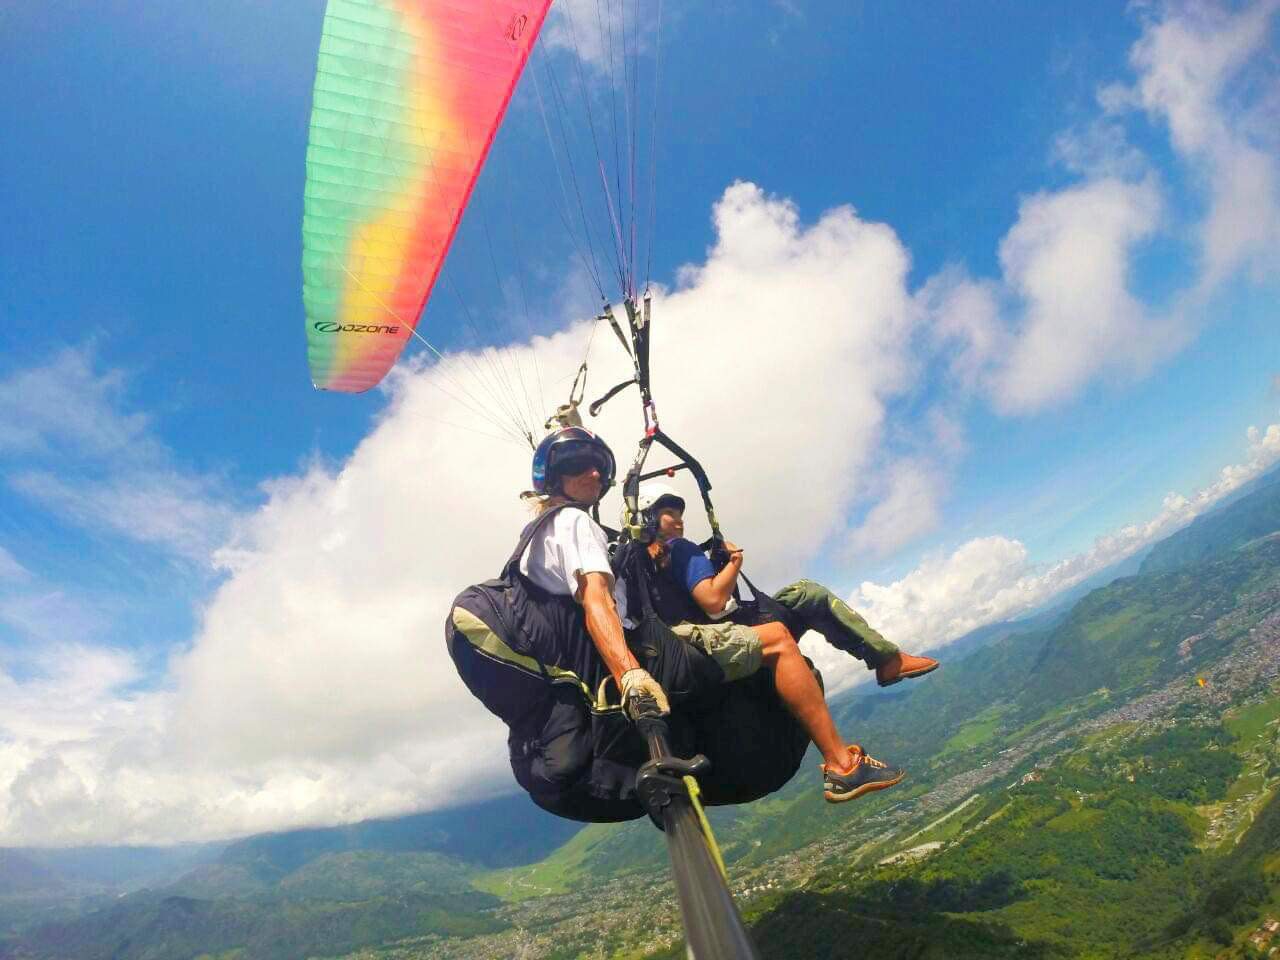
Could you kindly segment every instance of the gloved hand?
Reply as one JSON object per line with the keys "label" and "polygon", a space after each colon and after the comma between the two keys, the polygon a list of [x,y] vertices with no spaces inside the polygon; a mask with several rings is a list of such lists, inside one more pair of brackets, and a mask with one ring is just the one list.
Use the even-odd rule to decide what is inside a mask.
{"label": "gloved hand", "polygon": [[652,699],[657,705],[660,715],[664,716],[670,714],[670,706],[665,692],[659,683],[643,668],[633,668],[623,673],[619,683],[622,694],[621,704],[624,711],[632,720],[636,719],[631,708],[635,697],[646,697]]}

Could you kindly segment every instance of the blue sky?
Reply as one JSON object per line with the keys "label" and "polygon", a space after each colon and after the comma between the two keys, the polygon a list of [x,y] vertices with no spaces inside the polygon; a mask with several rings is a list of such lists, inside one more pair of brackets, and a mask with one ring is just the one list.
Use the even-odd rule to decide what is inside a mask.
{"label": "blue sky", "polygon": [[[797,2],[667,3],[662,24],[653,274],[672,325],[654,359],[665,425],[707,461],[722,497],[720,517],[769,582],[819,574],[902,637],[942,642],[981,622],[1022,613],[1086,574],[1171,531],[1280,456],[1280,404],[1277,2],[1217,6],[989,3],[958,10],[856,3],[840,14]],[[252,683],[228,664],[279,655],[281,680],[302,701],[326,684],[324,643],[306,644],[307,621],[276,625],[259,646],[231,638],[236,615],[335,604],[337,570],[378,568],[379,551],[338,550],[312,595],[287,575],[336,542],[381,544],[382,514],[347,527],[342,477],[371,477],[359,494],[421,519],[391,566],[412,581],[376,606],[344,605],[373,661],[391,672],[460,586],[497,568],[520,517],[504,490],[521,488],[522,454],[437,394],[443,375],[416,346],[388,389],[357,397],[317,394],[306,373],[299,259],[306,127],[324,4],[229,1],[213,11],[185,3],[16,4],[0,10],[0,110],[10,130],[0,160],[0,394],[16,412],[0,433],[0,689],[29,711],[52,693],[108,719],[80,730],[70,715],[0,716],[0,843],[176,836],[181,818],[145,820],[124,796],[110,815],[52,811],[21,791],[44,761],[72,798],[101,780],[107,745],[147,743],[172,760],[196,730],[225,744],[206,781],[215,795],[225,771],[257,770],[260,799],[210,828],[224,833],[417,808],[438,801],[343,741],[387,730],[405,772],[434,744],[350,692],[330,732],[248,757],[216,708],[218,684]],[[421,329],[445,353],[474,349],[454,287],[491,342],[544,363],[547,407],[563,400],[595,304],[549,197],[554,174],[533,89],[521,84]],[[553,12],[532,69],[560,72],[582,137],[579,64],[599,111],[608,92],[602,57],[556,43],[566,23]],[[339,809],[313,797],[290,813],[270,799],[291,756],[319,782],[360,771],[386,788]],[[593,345],[592,396],[613,382],[622,359],[606,331]],[[251,704],[295,702],[264,685],[242,712],[295,731],[307,721]],[[618,410],[604,428],[627,458],[638,414]],[[657,22],[645,21],[640,69],[652,70]],[[395,703],[408,710],[428,695],[408,681]],[[433,510],[479,519],[470,534]],[[818,384],[829,400],[801,401]]]}

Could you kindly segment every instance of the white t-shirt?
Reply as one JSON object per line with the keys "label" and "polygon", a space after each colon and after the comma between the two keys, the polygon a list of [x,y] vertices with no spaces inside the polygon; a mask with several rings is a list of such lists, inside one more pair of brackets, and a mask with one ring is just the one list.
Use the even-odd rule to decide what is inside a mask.
{"label": "white t-shirt", "polygon": [[573,596],[580,601],[578,575],[596,572],[605,574],[612,584],[614,600],[619,618],[625,622],[627,613],[625,581],[615,581],[609,560],[607,534],[585,511],[575,507],[565,507],[531,540],[519,563],[519,570],[536,585],[552,593]]}

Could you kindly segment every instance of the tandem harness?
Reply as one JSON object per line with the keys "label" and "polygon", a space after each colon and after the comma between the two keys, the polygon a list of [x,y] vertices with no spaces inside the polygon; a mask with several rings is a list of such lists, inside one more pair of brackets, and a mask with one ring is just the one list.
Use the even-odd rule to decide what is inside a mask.
{"label": "tandem harness", "polygon": [[567,818],[589,822],[614,822],[638,818],[644,811],[634,797],[634,771],[646,758],[644,745],[616,703],[609,703],[606,694],[611,679],[587,632],[581,607],[573,598],[544,591],[519,572],[519,561],[535,535],[563,508],[557,506],[527,525],[499,577],[467,588],[456,598],[446,626],[446,643],[456,668],[470,691],[509,727],[509,758],[516,780],[540,807]]}
{"label": "tandem harness", "polygon": [[[607,693],[614,684],[587,631],[582,608],[573,598],[544,591],[519,572],[519,561],[533,537],[563,507],[550,510],[527,526],[499,578],[466,588],[456,599],[446,624],[446,642],[451,658],[468,689],[509,727],[509,759],[516,780],[539,806],[558,815],[585,822],[614,822],[639,818],[648,812],[636,791],[636,773],[650,756],[644,739]],[[673,707],[669,722],[671,752],[678,757],[706,756],[712,767],[699,778],[705,804],[747,803],[780,788],[796,773],[809,740],[778,698],[768,670],[728,684],[715,660],[675,635],[655,614],[645,589],[640,589],[639,626],[628,633],[628,643],[638,660],[664,688]],[[645,577],[648,557],[638,544],[623,543],[614,566],[622,575]]]}

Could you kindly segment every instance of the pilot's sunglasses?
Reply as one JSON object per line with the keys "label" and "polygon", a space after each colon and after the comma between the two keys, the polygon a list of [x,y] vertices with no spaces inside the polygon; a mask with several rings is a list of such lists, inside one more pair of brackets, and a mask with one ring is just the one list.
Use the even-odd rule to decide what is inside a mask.
{"label": "pilot's sunglasses", "polygon": [[583,473],[592,468],[597,469],[603,477],[606,471],[599,458],[588,456],[574,456],[561,461],[557,464],[558,472],[563,476],[576,476]]}

